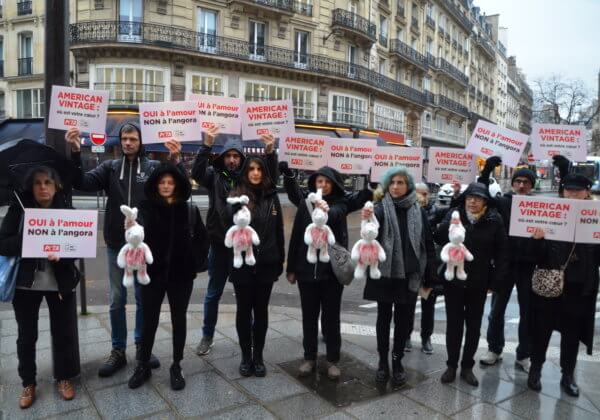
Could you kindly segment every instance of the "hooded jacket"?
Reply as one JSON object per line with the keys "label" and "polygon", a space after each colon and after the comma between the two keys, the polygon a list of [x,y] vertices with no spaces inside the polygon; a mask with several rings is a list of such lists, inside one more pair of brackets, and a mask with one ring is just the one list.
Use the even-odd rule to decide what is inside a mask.
{"label": "hooded jacket", "polygon": [[[94,169],[85,173],[82,168],[81,153],[77,152],[71,154],[71,158],[76,168],[73,183],[74,188],[83,191],[97,191],[104,190],[107,196],[105,216],[103,232],[105,241],[108,247],[118,249],[125,243],[123,227],[124,223],[124,216],[119,209],[124,203],[130,207],[137,207],[145,198],[144,185],[149,176],[161,162],[154,160],[150,160],[146,157],[142,143],[136,159],[130,162],[124,154],[118,159],[104,161]],[[177,165],[184,174],[185,170],[181,164]],[[142,139],[139,128],[133,125],[137,128],[141,143]]]}
{"label": "hooded jacket", "polygon": [[[435,241],[442,247],[449,242],[448,233],[452,214],[456,209],[459,213],[461,221],[466,230],[464,244],[474,256],[474,260],[470,262],[465,261],[465,270],[468,276],[464,283],[467,288],[498,291],[502,286],[503,281],[506,277],[508,267],[507,236],[502,218],[498,212],[486,186],[478,183],[472,183],[457,200],[458,207],[450,209],[434,234]],[[472,195],[487,196],[487,210],[475,223],[471,223],[468,218],[465,206],[466,195]],[[452,283],[459,284],[464,282],[460,280],[453,280]]]}
{"label": "hooded jacket", "polygon": [[[189,219],[190,213],[187,201],[191,194],[191,184],[185,175],[175,166],[171,164],[162,164],[153,171],[145,185],[145,193],[146,199],[141,203],[138,221],[145,229],[145,241],[152,251],[154,259],[153,264],[148,265],[148,272],[152,282],[180,282],[193,280],[196,276],[196,267],[193,252],[200,252],[207,255],[208,247],[207,234],[198,209],[194,206],[196,225],[191,228]],[[174,203],[169,204],[158,195],[158,183],[161,177],[166,174],[171,174],[175,180],[177,199]],[[192,243],[192,230],[196,237],[205,238],[202,242],[206,244],[206,248],[201,250],[195,249]]]}
{"label": "hooded jacket", "polygon": [[[73,292],[80,279],[80,274],[75,265],[75,259],[62,258],[55,262],[51,262],[46,259],[28,258],[21,258],[16,283],[18,287],[31,288],[34,282],[35,272],[42,267],[53,271],[58,287],[58,292],[64,296]],[[20,256],[22,252],[22,238],[23,210],[20,203],[15,199],[11,203],[0,227],[0,255],[9,256]],[[35,201],[31,191],[26,191],[19,196],[25,208],[34,208],[39,207]],[[57,209],[64,209],[68,208],[61,193],[57,192],[50,207]]]}
{"label": "hooded jacket", "polygon": [[[225,223],[228,215],[226,199],[237,186],[241,170],[231,172],[226,169],[224,163],[224,157],[228,151],[234,150],[239,153],[241,157],[240,169],[243,165],[245,158],[239,137],[229,136],[221,152],[211,163],[210,159],[212,147],[202,144],[199,149],[192,170],[192,178],[201,185],[208,190],[209,200],[209,207],[207,218],[208,235],[211,244],[223,246],[224,239],[228,224]],[[265,164],[274,182],[277,178],[277,154],[274,152],[266,155]]]}
{"label": "hooded jacket", "polygon": [[315,184],[317,176],[322,175],[331,180],[333,185],[332,192],[322,198],[329,204],[328,220],[327,224],[332,230],[337,242],[344,247],[348,248],[348,234],[346,217],[348,213],[349,205],[344,189],[342,176],[335,170],[327,166],[318,170],[309,177],[308,184],[309,191],[303,191],[298,185],[295,177],[284,177],[284,185],[289,199],[297,208],[289,244],[286,273],[295,273],[299,281],[314,282],[328,278],[335,277],[330,263],[317,262],[316,264],[310,264],[306,258],[308,248],[304,241],[304,233],[308,225],[312,222],[311,213],[307,207],[305,200],[309,192],[316,192]]}

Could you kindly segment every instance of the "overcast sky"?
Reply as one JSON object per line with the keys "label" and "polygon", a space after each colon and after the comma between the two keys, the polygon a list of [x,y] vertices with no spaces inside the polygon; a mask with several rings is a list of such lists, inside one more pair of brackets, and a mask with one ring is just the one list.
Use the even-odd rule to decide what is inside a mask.
{"label": "overcast sky", "polygon": [[587,87],[596,94],[598,87],[598,73],[600,69],[600,0],[475,0],[475,5],[479,6],[486,15],[500,14],[500,26],[508,28],[508,55],[517,55],[517,64],[526,73],[528,82],[555,73],[564,75],[569,78],[577,78],[583,80]]}

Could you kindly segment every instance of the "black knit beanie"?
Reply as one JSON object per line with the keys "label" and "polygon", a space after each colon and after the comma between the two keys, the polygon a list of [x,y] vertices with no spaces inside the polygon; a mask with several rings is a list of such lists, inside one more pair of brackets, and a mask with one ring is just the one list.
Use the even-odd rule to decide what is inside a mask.
{"label": "black knit beanie", "polygon": [[520,177],[524,177],[530,180],[532,186],[535,186],[536,180],[537,178],[535,173],[529,169],[525,168],[521,168],[521,169],[516,170],[513,174],[511,181],[511,185],[513,184],[516,178]]}

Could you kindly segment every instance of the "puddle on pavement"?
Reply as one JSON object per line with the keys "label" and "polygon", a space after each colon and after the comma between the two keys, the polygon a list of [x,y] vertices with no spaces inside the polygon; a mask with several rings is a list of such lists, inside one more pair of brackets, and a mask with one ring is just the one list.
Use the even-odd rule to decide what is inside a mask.
{"label": "puddle on pavement", "polygon": [[338,381],[332,381],[326,377],[326,360],[324,356],[320,357],[317,364],[317,372],[305,377],[298,377],[298,368],[303,363],[303,359],[296,360],[279,364],[281,368],[303,385],[336,407],[343,407],[354,403],[366,401],[384,395],[409,389],[424,381],[426,377],[422,374],[414,370],[405,368],[408,379],[407,384],[399,388],[393,388],[389,382],[385,385],[377,384],[375,380],[375,370],[351,356],[342,353],[338,366],[343,374]]}

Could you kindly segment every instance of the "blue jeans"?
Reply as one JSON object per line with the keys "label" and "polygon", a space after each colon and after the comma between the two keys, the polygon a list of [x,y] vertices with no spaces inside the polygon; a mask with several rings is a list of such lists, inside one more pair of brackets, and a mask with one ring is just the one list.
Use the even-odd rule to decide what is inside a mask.
{"label": "blue jeans", "polygon": [[227,280],[231,271],[232,262],[231,251],[222,244],[217,245],[211,244],[208,257],[208,267],[209,281],[207,291],[204,302],[204,314],[203,337],[213,337],[218,317],[218,306]]}
{"label": "blue jeans", "polygon": [[[123,270],[117,264],[117,257],[119,249],[107,247],[107,255],[110,286],[110,307],[109,311],[111,326],[112,345],[114,349],[125,349],[127,338],[126,306],[127,300],[127,289],[122,285],[123,275]],[[134,340],[136,344],[140,344],[142,335],[142,314],[141,291],[141,285],[134,278],[134,284],[136,307]]]}
{"label": "blue jeans", "polygon": [[516,357],[518,361],[530,357],[531,351],[531,337],[529,331],[529,316],[531,304],[531,281],[535,265],[518,263],[512,263],[510,272],[506,279],[507,283],[504,287],[502,291],[492,293],[491,308],[488,318],[487,340],[489,350],[497,354],[501,354],[505,343],[504,329],[505,325],[505,312],[512,293],[513,287],[516,283],[520,316],[518,330],[519,344],[516,350]]}

